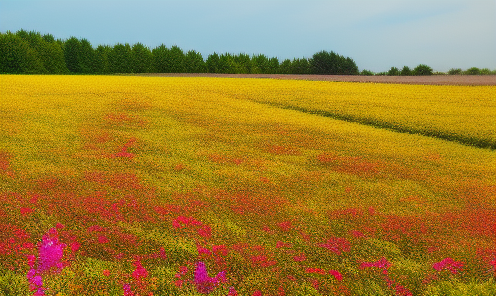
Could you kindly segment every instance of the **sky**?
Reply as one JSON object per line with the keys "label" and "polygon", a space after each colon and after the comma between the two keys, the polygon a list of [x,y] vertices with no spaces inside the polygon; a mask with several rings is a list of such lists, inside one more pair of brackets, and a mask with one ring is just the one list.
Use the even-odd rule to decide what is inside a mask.
{"label": "sky", "polygon": [[168,47],[176,45],[185,51],[195,50],[201,53],[205,59],[212,53],[228,53],[264,54],[269,57],[276,57],[280,60],[298,58],[310,58],[313,54],[323,50],[332,51],[354,60],[359,68],[379,72],[386,71],[394,66],[400,68],[406,65],[412,68],[420,64],[427,64],[435,70],[445,72],[452,68],[468,69],[472,67],[496,69],[496,0],[160,0],[0,0],[0,32],[24,30],[51,34],[57,39],[67,39],[72,36],[89,40],[95,49],[98,45],[124,43],[134,44],[139,42],[151,48],[164,44]]}

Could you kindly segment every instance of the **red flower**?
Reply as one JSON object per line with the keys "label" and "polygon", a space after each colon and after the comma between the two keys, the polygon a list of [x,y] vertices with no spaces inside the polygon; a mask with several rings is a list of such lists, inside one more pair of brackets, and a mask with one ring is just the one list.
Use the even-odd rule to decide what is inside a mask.
{"label": "red flower", "polygon": [[452,274],[454,274],[458,273],[459,269],[463,268],[464,263],[460,261],[455,261],[451,258],[448,257],[439,262],[433,264],[433,268],[438,271],[445,269],[449,270]]}
{"label": "red flower", "polygon": [[108,238],[106,236],[102,235],[101,235],[99,236],[98,237],[98,242],[102,244],[107,243],[109,242]]}
{"label": "red flower", "polygon": [[342,274],[339,272],[335,270],[329,270],[329,274],[333,275],[336,280],[341,281],[343,278]]}
{"label": "red flower", "polygon": [[306,268],[305,272],[308,273],[314,273],[322,275],[324,275],[328,273],[324,270],[319,268]]}
{"label": "red flower", "polygon": [[132,274],[132,276],[135,280],[139,281],[142,279],[147,277],[148,276],[148,272],[142,265],[140,260],[138,259],[133,263],[135,267],[135,269]]}

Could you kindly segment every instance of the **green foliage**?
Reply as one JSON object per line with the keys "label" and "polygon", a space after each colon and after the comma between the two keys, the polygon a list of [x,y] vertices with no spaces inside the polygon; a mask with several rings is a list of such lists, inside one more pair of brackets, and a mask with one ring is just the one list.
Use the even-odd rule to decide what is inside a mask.
{"label": "green foliage", "polygon": [[346,58],[333,52],[322,51],[313,55],[311,62],[311,72],[315,74],[340,75],[359,75],[358,68],[355,63],[351,58]]}
{"label": "green foliage", "polygon": [[169,49],[163,44],[152,50],[153,61],[154,67],[154,71],[158,72],[159,73],[166,73],[170,72],[169,57]]}
{"label": "green foliage", "polygon": [[190,73],[204,73],[206,70],[206,65],[201,54],[200,53],[193,50],[189,50],[185,56],[185,72]]}
{"label": "green foliage", "polygon": [[153,58],[152,53],[149,48],[145,47],[142,43],[137,43],[132,46],[131,54],[132,58],[132,65],[131,65],[133,73],[147,73],[152,72],[152,66]]}
{"label": "green foliage", "polygon": [[109,61],[110,72],[115,73],[132,73],[132,66],[131,62],[132,52],[131,48],[129,44],[119,44],[121,43],[115,45],[109,53],[108,57]]}
{"label": "green foliage", "polygon": [[448,281],[442,281],[434,285],[429,287],[425,293],[426,296],[491,296],[496,295],[496,284],[494,279],[484,282],[474,280],[468,283],[461,282],[455,279]]}
{"label": "green foliage", "polygon": [[219,55],[215,52],[213,54],[209,55],[206,61],[206,69],[208,73],[219,73],[219,67],[220,59]]}
{"label": "green foliage", "polygon": [[43,72],[43,66],[37,54],[29,45],[29,43],[17,35],[8,32],[5,34],[0,34],[0,73],[9,73],[16,74],[27,73],[25,74],[39,73]]}
{"label": "green foliage", "polygon": [[452,68],[448,71],[448,75],[458,75],[462,74],[462,69],[458,68]]}
{"label": "green foliage", "polygon": [[481,73],[480,69],[476,67],[472,67],[468,69],[467,69],[464,74],[469,75],[480,75]]}
{"label": "green foliage", "polygon": [[387,73],[388,76],[398,76],[400,75],[400,71],[399,69],[395,67],[391,67],[389,71]]}
{"label": "green foliage", "polygon": [[491,70],[487,68],[484,68],[480,70],[480,75],[491,75]]}
{"label": "green foliage", "polygon": [[281,64],[279,68],[279,73],[284,74],[290,74],[291,72],[291,60],[287,59],[285,59]]}
{"label": "green foliage", "polygon": [[433,74],[433,72],[432,68],[424,64],[421,64],[416,67],[415,67],[413,71],[413,75],[418,76],[428,76]]}
{"label": "green foliage", "polygon": [[360,75],[367,76],[373,76],[374,74],[375,73],[369,70],[363,69],[360,73]]}
{"label": "green foliage", "polygon": [[170,72],[175,73],[181,73],[185,72],[185,57],[184,53],[181,48],[177,47],[179,46],[173,45],[175,46],[172,46],[169,52],[170,64]]}
{"label": "green foliage", "polygon": [[404,66],[401,71],[400,74],[402,76],[409,76],[413,75],[413,74],[411,70],[408,66]]}

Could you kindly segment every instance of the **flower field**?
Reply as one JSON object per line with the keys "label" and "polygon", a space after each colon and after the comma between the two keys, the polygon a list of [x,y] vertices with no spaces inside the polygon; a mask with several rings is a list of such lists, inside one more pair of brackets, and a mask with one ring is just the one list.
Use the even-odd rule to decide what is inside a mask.
{"label": "flower field", "polygon": [[410,295],[496,295],[496,222],[495,118],[494,86],[434,86],[255,79],[156,77],[0,75],[0,295]]}

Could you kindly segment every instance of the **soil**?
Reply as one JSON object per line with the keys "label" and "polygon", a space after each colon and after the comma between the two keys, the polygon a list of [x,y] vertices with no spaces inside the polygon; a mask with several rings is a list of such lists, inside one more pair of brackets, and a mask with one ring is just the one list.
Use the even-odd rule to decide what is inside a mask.
{"label": "soil", "polygon": [[227,74],[205,73],[145,73],[143,74],[133,74],[131,75],[158,77],[208,77],[231,78],[259,78],[282,79],[304,80],[323,81],[358,82],[381,83],[415,84],[430,85],[477,85],[496,86],[496,75],[444,75],[422,76],[366,76],[344,75],[305,75],[283,74]]}

